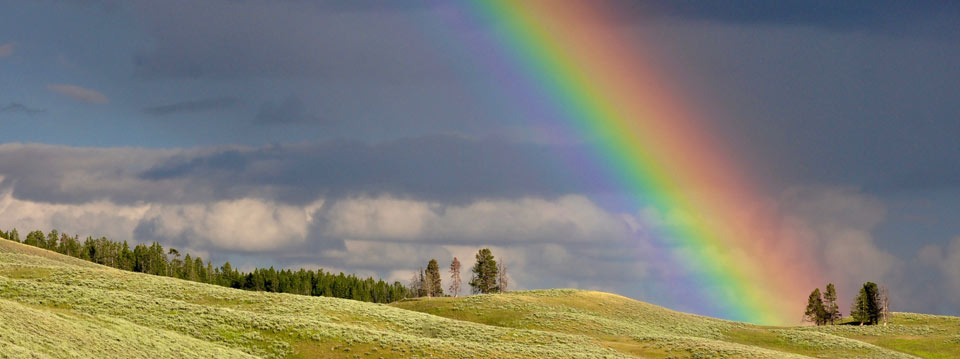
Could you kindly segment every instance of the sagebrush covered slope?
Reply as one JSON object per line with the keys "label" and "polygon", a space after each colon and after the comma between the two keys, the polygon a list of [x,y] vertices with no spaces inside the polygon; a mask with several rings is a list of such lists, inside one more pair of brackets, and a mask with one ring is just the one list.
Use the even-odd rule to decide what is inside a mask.
{"label": "sagebrush covered slope", "polygon": [[[528,358],[533,357],[584,358],[623,357],[615,351],[598,344],[586,337],[559,333],[503,328],[444,318],[384,305],[332,298],[243,291],[169,278],[122,271],[81,262],[69,257],[8,241],[0,241],[0,299],[4,317],[0,324],[0,352],[7,356],[68,357],[99,357],[106,353],[119,357],[241,357],[245,355],[270,358],[291,357],[369,357],[373,358],[442,357],[460,358],[475,357]],[[44,322],[28,317],[35,314],[41,316]]]}
{"label": "sagebrush covered slope", "polygon": [[507,294],[405,301],[393,305],[445,317],[509,328],[533,329],[587,336],[606,346],[631,355],[654,358],[680,357],[711,358],[817,357],[824,358],[960,358],[960,318],[907,313],[894,313],[892,321],[886,326],[864,326],[850,325],[787,327],[765,327],[677,312],[610,293],[574,290],[515,291]]}
{"label": "sagebrush covered slope", "polygon": [[[870,339],[916,337],[945,345],[948,350],[959,347],[957,318],[897,315],[898,323],[885,328],[766,328],[680,313],[611,294],[568,290],[534,291],[509,294],[408,301],[391,306],[332,298],[243,291],[175,279],[116,270],[9,241],[0,241],[0,357],[130,357],[153,358],[173,357],[356,358],[474,358],[479,357],[524,358],[735,357],[912,357]],[[844,337],[864,337],[857,341]]]}

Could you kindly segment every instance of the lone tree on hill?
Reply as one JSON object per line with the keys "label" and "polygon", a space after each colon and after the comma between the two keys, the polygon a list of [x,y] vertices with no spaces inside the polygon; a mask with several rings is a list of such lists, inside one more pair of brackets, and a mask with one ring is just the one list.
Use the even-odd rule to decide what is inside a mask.
{"label": "lone tree on hill", "polygon": [[457,297],[460,290],[461,280],[460,272],[461,268],[461,263],[455,256],[450,264],[451,280],[450,290],[454,297]]}
{"label": "lone tree on hill", "polygon": [[861,325],[866,324],[878,324],[881,316],[881,305],[879,289],[876,283],[870,282],[866,282],[860,290],[858,295],[852,304],[851,315],[855,321],[859,321]]}
{"label": "lone tree on hill", "polygon": [[425,274],[425,280],[428,284],[427,297],[439,297],[443,296],[443,291],[439,269],[438,263],[435,259],[431,259],[428,264]]}
{"label": "lone tree on hill", "polygon": [[473,274],[472,280],[469,283],[474,293],[479,293],[483,294],[490,293],[495,293],[499,290],[497,285],[498,273],[497,263],[488,247],[478,251],[476,255],[476,262],[472,270]]}
{"label": "lone tree on hill", "polygon": [[804,319],[808,321],[813,322],[818,326],[826,323],[826,311],[824,308],[823,302],[819,288],[817,288],[810,294],[804,316]]}
{"label": "lone tree on hill", "polygon": [[835,287],[832,283],[829,283],[826,288],[823,298],[823,304],[825,311],[826,316],[825,320],[831,324],[842,319],[842,315],[839,309],[837,301],[837,295]]}

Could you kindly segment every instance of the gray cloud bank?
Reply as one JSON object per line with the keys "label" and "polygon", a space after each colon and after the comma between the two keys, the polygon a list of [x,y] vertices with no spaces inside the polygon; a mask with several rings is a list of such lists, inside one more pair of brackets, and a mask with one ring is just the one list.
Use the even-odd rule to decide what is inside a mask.
{"label": "gray cloud bank", "polygon": [[[226,78],[260,76],[304,76],[334,80],[348,73],[351,79],[380,82],[453,80],[457,76],[450,67],[450,55],[436,50],[435,44],[427,42],[425,33],[448,30],[436,20],[446,8],[457,8],[439,0],[398,4],[362,1],[349,5],[336,1],[300,2],[296,1],[256,2],[209,1],[199,4],[177,0],[132,2],[132,6],[156,36],[157,46],[136,56],[134,65],[138,74],[148,77]],[[894,35],[914,34],[948,38],[960,36],[960,28],[953,19],[960,14],[960,6],[947,2],[904,3],[895,1],[875,1],[868,3],[825,1],[730,2],[674,1],[616,1],[605,1],[614,15],[626,24],[642,24],[654,19],[677,19],[689,21],[704,21],[738,25],[805,26],[844,31],[877,31]],[[236,37],[238,28],[258,29]],[[179,11],[187,4],[192,11]]]}
{"label": "gray cloud bank", "polygon": [[587,166],[575,168],[544,160],[553,156],[576,158],[583,148],[558,145],[521,144],[491,140],[479,140],[453,136],[430,136],[373,144],[350,141],[338,141],[310,144],[165,150],[77,148],[36,145],[9,144],[0,146],[0,168],[17,169],[5,174],[4,185],[16,184],[14,194],[19,198],[52,203],[77,203],[101,199],[125,204],[140,201],[163,202],[203,202],[252,196],[284,203],[302,204],[320,196],[337,198],[349,195],[392,194],[404,197],[444,202],[461,202],[481,198],[502,198],[528,195],[551,196],[608,190],[610,186],[594,178],[599,173]]}
{"label": "gray cloud bank", "polygon": [[[670,217],[645,210],[629,214],[601,206],[589,194],[607,188],[583,181],[575,185],[546,178],[556,167],[513,169],[527,163],[506,161],[543,148],[488,143],[454,137],[413,139],[377,145],[353,143],[329,143],[286,146],[152,150],[129,148],[106,149],[14,144],[0,145],[0,228],[57,228],[72,233],[107,236],[121,240],[158,241],[219,261],[229,260],[242,266],[263,265],[322,267],[403,281],[429,258],[445,260],[455,255],[469,265],[477,249],[488,245],[508,262],[513,280],[520,288],[575,287],[611,291],[689,311],[701,306],[695,298],[684,299],[672,282],[679,264],[659,254],[660,244],[651,237]],[[829,279],[838,285],[843,303],[850,301],[857,285],[869,279],[891,285],[897,309],[960,315],[960,284],[956,283],[957,240],[944,246],[932,244],[915,253],[893,253],[879,246],[872,233],[887,217],[887,208],[883,201],[852,188],[797,187],[772,200],[770,210],[781,222],[775,231],[801,240]],[[931,290],[945,295],[929,296]]]}
{"label": "gray cloud bank", "polygon": [[[349,74],[352,80],[361,73],[366,81],[431,80],[451,76],[450,70],[437,56],[441,54],[421,36],[412,36],[410,24],[430,21],[423,12],[399,11],[405,6],[351,6],[309,2],[284,1],[267,3],[216,1],[198,3],[177,0],[160,2],[135,2],[132,7],[144,20],[151,33],[159,34],[155,48],[137,55],[134,64],[138,75],[150,78],[160,76],[196,78],[227,78],[261,76],[302,76],[335,80],[342,74]],[[237,37],[235,29],[256,29]],[[188,5],[191,11],[180,11]]]}
{"label": "gray cloud bank", "polygon": [[[524,286],[571,286],[613,289],[619,281],[635,283],[645,274],[644,265],[630,259],[644,246],[632,216],[607,211],[585,196],[556,189],[548,196],[519,194],[530,183],[516,182],[509,197],[484,185],[465,183],[469,197],[426,195],[426,187],[409,186],[444,164],[442,156],[423,163],[410,163],[410,142],[375,146],[333,143],[285,147],[180,150],[106,149],[14,144],[0,145],[0,228],[58,228],[69,233],[100,235],[139,242],[156,240],[219,261],[230,260],[239,265],[273,265],[306,266],[377,275],[401,281],[431,256],[444,260],[456,254],[468,264],[479,246],[493,246],[511,265],[511,276]],[[468,170],[482,160],[489,167],[491,159],[502,153],[470,153],[470,140],[424,139],[428,149],[437,154],[453,151],[444,141],[452,141],[464,147],[457,152],[474,160],[460,165],[478,180],[502,183],[509,176],[496,174],[504,169]],[[431,182],[423,186],[453,186],[446,182]],[[347,159],[329,160],[336,154]]]}

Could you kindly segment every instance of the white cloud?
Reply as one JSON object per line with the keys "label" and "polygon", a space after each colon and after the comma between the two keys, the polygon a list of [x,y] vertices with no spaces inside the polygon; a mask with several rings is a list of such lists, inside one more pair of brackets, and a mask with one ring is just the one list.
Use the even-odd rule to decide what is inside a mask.
{"label": "white cloud", "polygon": [[220,201],[209,204],[171,205],[154,205],[142,216],[143,234],[156,238],[177,240],[198,247],[211,246],[215,248],[242,251],[255,251],[288,247],[306,241],[312,211],[319,203],[302,206],[284,205],[262,200],[246,198],[237,200]]}
{"label": "white cloud", "polygon": [[410,200],[401,200],[388,197],[375,198],[350,199],[339,201],[328,211],[324,214],[329,224],[325,231],[329,234],[343,238],[362,239],[389,239],[414,240],[422,238],[427,222],[433,222],[438,215],[429,207],[436,206],[425,202]]}
{"label": "white cloud", "polygon": [[323,214],[328,222],[327,234],[343,238],[389,240],[432,240],[458,242],[494,242],[551,241],[558,242],[623,240],[633,232],[636,222],[617,214],[606,211],[585,197],[578,195],[568,195],[552,200],[537,198],[524,198],[513,200],[479,200],[463,205],[443,205],[438,203],[410,200],[402,200],[389,197],[369,198],[354,198],[339,201]]}
{"label": "white cloud", "polygon": [[[898,275],[904,264],[901,259],[878,247],[872,232],[886,219],[886,207],[880,200],[853,188],[823,187],[797,187],[787,191],[781,200],[784,236],[790,236],[807,248],[825,280],[833,283],[837,286],[841,303],[849,303],[862,283],[871,281],[892,286],[900,285]],[[896,288],[891,288],[892,292],[905,293]]]}
{"label": "white cloud", "polygon": [[97,104],[103,104],[109,102],[109,99],[103,94],[95,90],[85,88],[74,85],[64,84],[51,84],[46,87],[51,91],[67,96],[79,101]]}
{"label": "white cloud", "polygon": [[[158,241],[169,246],[208,252],[218,250],[245,252],[269,251],[291,258],[313,257],[332,261],[347,268],[371,268],[397,270],[413,269],[432,257],[446,262],[454,255],[460,256],[465,268],[472,264],[474,255],[479,248],[493,246],[515,266],[513,276],[519,280],[528,277],[521,272],[528,268],[538,275],[548,270],[560,273],[563,266],[581,258],[570,255],[565,245],[569,243],[583,243],[589,246],[618,243],[630,237],[631,229],[622,215],[605,211],[583,196],[567,196],[552,200],[529,198],[514,200],[482,200],[460,206],[446,206],[429,202],[396,199],[391,197],[344,199],[328,204],[322,199],[306,205],[290,205],[262,199],[247,198],[188,204],[146,203],[123,205],[105,201],[94,201],[74,204],[37,202],[17,199],[9,188],[0,198],[0,228],[17,227],[24,230],[57,228],[66,232],[97,236],[103,235],[120,240]],[[312,244],[307,241],[343,240],[344,248],[321,248],[312,253],[298,252]],[[529,268],[526,262],[537,263]]]}
{"label": "white cloud", "polygon": [[118,205],[105,201],[94,201],[81,204],[55,204],[20,200],[13,197],[12,192],[8,190],[0,193],[0,226],[6,230],[17,227],[23,237],[27,231],[58,229],[70,234],[79,234],[83,236],[106,236],[113,239],[130,239],[131,235],[139,220],[148,209],[149,205],[136,205],[130,206]]}
{"label": "white cloud", "polygon": [[60,204],[28,201],[16,199],[8,189],[0,195],[0,227],[7,229],[16,227],[21,231],[58,229],[66,233],[95,236],[104,236],[118,240],[155,240],[196,250],[215,249],[225,249],[237,251],[253,251],[280,248],[303,242],[306,238],[311,215],[321,202],[300,206],[283,205],[267,201],[249,198],[216,202],[208,204],[190,204],[186,205],[152,204],[121,205],[105,201],[95,201],[78,204]]}

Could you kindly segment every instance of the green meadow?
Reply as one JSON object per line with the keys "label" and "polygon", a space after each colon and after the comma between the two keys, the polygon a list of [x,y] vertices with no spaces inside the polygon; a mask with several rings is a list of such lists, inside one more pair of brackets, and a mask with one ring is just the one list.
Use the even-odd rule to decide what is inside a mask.
{"label": "green meadow", "polygon": [[960,358],[960,318],[896,312],[887,326],[834,325],[830,326],[766,327],[682,313],[608,293],[562,289],[512,292],[506,294],[409,300],[387,305],[332,298],[236,290],[218,286],[113,269],[11,241],[0,241],[0,357],[5,358],[379,358],[860,358]]}

